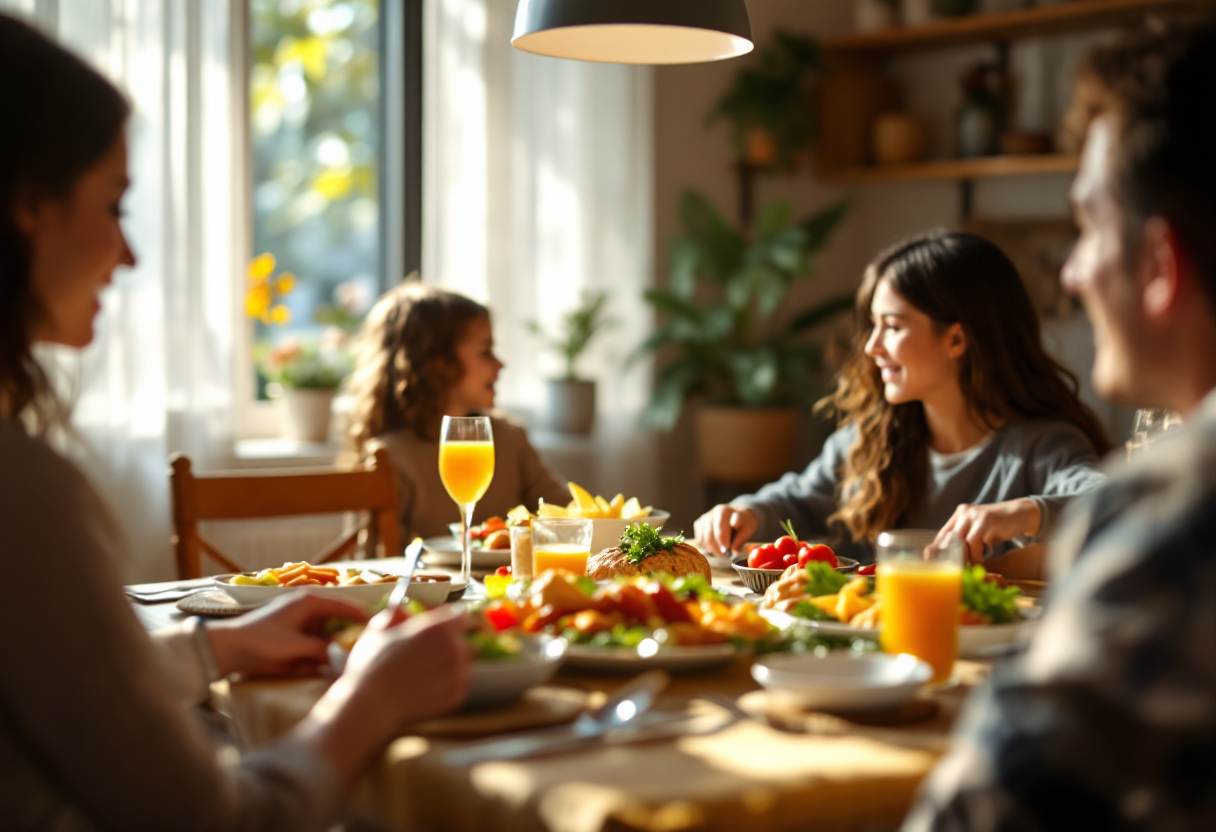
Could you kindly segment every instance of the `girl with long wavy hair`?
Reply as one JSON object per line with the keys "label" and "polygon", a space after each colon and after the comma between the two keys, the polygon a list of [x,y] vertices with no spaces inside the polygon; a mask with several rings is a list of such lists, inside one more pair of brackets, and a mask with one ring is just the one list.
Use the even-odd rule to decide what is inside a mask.
{"label": "girl with long wavy hair", "polygon": [[439,433],[443,416],[491,415],[495,452],[494,477],[485,495],[477,502],[474,523],[524,504],[534,511],[540,500],[564,505],[570,499],[562,478],[553,471],[530,444],[524,427],[494,412],[495,384],[503,365],[495,355],[490,310],[466,297],[408,279],[385,294],[369,313],[360,336],[355,370],[347,386],[354,400],[344,456],[354,462],[366,455],[374,442],[388,449],[397,481],[402,539],[447,535],[450,524],[459,521],[459,510],[445,490],[438,473]]}
{"label": "girl with long wavy hair", "polygon": [[754,493],[715,507],[696,522],[697,541],[715,552],[732,550],[751,538],[770,539],[781,533],[779,522],[788,517],[802,536],[828,538],[844,553],[871,561],[873,543],[882,529],[923,528],[957,533],[965,542],[973,563],[1043,538],[1066,501],[1103,481],[1097,465],[1110,446],[1094,414],[1077,397],[1077,380],[1043,350],[1038,315],[1014,266],[995,244],[973,234],[934,232],[904,241],[882,253],[868,266],[857,295],[855,349],[840,372],[835,393],[820,403],[835,410],[839,425],[818,456],[803,472],[792,472]]}
{"label": "girl with long wavy hair", "polygon": [[336,823],[346,792],[404,722],[454,711],[464,700],[468,669],[463,616],[440,610],[402,622],[399,614],[383,613],[370,623],[341,677],[295,729],[237,764],[222,764],[192,706],[210,697],[209,683],[234,672],[257,675],[293,673],[327,664],[323,623],[334,617],[366,621],[365,610],[346,601],[303,593],[231,621],[205,624],[197,619],[148,635],[124,595],[117,567],[123,538],[83,474],[45,440],[48,432],[66,425],[68,414],[32,349],[36,342],[83,349],[92,341],[101,298],[116,269],[136,263],[123,232],[121,202],[128,185],[125,125],[130,108],[123,95],[93,69],[23,22],[0,13],[0,541],[0,568],[8,575],[54,575],[54,608],[40,592],[14,591],[0,607],[0,631],[28,635],[4,639],[0,656],[0,829],[324,830]]}

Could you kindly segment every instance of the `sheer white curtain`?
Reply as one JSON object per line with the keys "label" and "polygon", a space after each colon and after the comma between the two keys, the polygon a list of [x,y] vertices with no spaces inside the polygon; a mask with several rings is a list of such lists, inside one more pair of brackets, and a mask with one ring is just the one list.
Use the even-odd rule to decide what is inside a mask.
{"label": "sheer white curtain", "polygon": [[646,437],[635,425],[649,387],[648,367],[640,366],[625,374],[623,360],[646,336],[652,319],[641,293],[653,282],[652,159],[652,84],[650,68],[585,63],[540,57],[513,50],[509,43],[516,3],[505,0],[430,0],[425,7],[423,279],[488,302],[495,316],[495,337],[507,368],[499,384],[500,403],[513,410],[538,410],[544,395],[543,378],[560,373],[556,358],[540,353],[538,341],[523,328],[529,318],[551,326],[589,290],[607,290],[615,328],[595,341],[579,370],[597,381],[599,401],[593,463],[598,489],[638,493],[644,502],[657,488]]}
{"label": "sheer white curtain", "polygon": [[51,354],[74,393],[74,421],[84,445],[72,449],[124,525],[129,543],[125,573],[130,581],[170,578],[173,572],[166,456],[175,449],[189,453],[199,467],[215,467],[230,462],[232,445],[233,274],[240,271],[234,168],[242,146],[233,122],[238,95],[230,52],[232,12],[240,4],[217,0],[0,0],[0,7],[30,13],[45,30],[92,63],[126,93],[133,106],[127,137],[132,186],[124,203],[126,233],[139,262],[135,269],[118,271],[114,286],[105,294],[95,342],[80,355]]}

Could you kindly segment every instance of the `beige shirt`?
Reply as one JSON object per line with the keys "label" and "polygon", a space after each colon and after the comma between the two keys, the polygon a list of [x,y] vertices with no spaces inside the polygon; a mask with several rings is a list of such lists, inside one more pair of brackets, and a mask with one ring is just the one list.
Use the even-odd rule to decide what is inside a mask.
{"label": "beige shirt", "polygon": [[[417,536],[427,538],[450,534],[449,524],[460,521],[459,509],[442,484],[438,469],[439,442],[426,440],[408,428],[377,436],[389,452],[396,476],[402,541],[407,542]],[[571,500],[564,479],[551,469],[529,442],[526,431],[521,425],[495,415],[491,421],[495,450],[495,468],[492,481],[485,495],[476,505],[473,523],[480,523],[490,516],[503,516],[513,507],[523,504],[535,513],[540,500],[564,505]]]}
{"label": "beige shirt", "polygon": [[183,700],[199,698],[206,689],[204,672],[184,632],[150,640],[130,608],[114,566],[119,539],[97,495],[73,465],[11,422],[0,419],[0,564],[8,589],[0,610],[0,770],[0,830],[48,829],[63,832],[98,829],[201,830],[323,830],[333,823],[340,809],[341,789],[333,766],[303,747],[284,742],[250,755],[233,768],[220,765],[201,725]]}

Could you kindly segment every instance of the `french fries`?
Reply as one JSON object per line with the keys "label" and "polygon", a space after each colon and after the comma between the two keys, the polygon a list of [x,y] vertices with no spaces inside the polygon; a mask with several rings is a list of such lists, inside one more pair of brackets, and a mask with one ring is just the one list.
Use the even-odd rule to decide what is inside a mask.
{"label": "french fries", "polygon": [[306,586],[344,586],[394,582],[398,576],[385,574],[371,570],[346,569],[341,571],[333,567],[314,566],[306,562],[289,562],[280,567],[261,570],[255,575],[242,574],[234,576],[230,581],[233,585],[252,585],[289,587]]}
{"label": "french fries", "polygon": [[586,489],[571,481],[568,486],[573,499],[565,507],[541,502],[537,512],[538,517],[569,517],[589,519],[641,519],[649,516],[654,509],[650,506],[642,507],[636,497],[625,499],[624,495],[619,493],[610,500],[598,495],[591,495]]}

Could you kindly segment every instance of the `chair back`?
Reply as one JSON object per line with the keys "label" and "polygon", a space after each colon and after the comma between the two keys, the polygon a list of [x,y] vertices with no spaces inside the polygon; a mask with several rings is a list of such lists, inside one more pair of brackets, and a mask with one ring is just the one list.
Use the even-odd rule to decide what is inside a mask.
{"label": "chair back", "polygon": [[243,568],[199,534],[198,523],[204,521],[256,519],[351,512],[367,512],[366,522],[341,535],[311,562],[324,563],[353,553],[363,537],[364,551],[381,557],[400,555],[396,487],[386,449],[379,447],[364,466],[355,470],[313,469],[228,471],[194,474],[189,457],[175,453],[170,460],[170,476],[173,505],[174,547],[179,579],[202,577],[201,559],[204,554],[231,572],[240,572]]}

